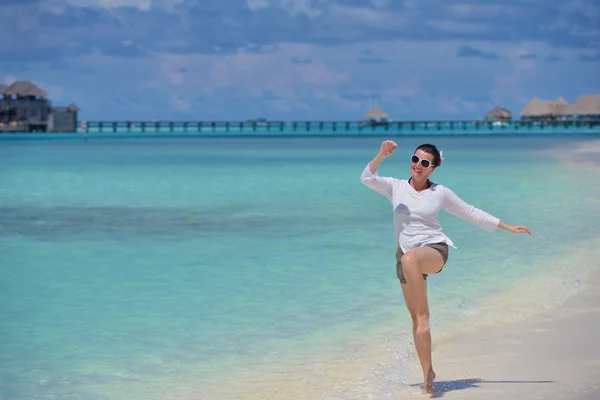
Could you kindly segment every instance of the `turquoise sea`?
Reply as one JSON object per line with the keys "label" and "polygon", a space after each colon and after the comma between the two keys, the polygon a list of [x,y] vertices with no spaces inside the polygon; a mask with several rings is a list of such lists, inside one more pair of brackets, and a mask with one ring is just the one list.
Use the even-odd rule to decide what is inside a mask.
{"label": "turquoise sea", "polygon": [[[382,137],[296,138],[181,138],[0,141],[0,398],[8,400],[309,399],[365,399],[409,390],[408,374],[414,366],[409,320],[395,273],[395,249],[391,207],[384,197],[360,184],[360,173],[378,150]],[[598,256],[600,213],[600,170],[589,163],[591,154],[574,151],[582,145],[597,146],[592,136],[570,135],[544,136],[397,136],[399,150],[381,166],[380,175],[408,176],[409,158],[416,145],[431,141],[444,151],[445,163],[433,174],[433,180],[448,186],[468,202],[504,220],[529,226],[535,235],[513,235],[504,231],[486,232],[444,212],[439,215],[445,230],[457,246],[442,273],[428,279],[434,341],[442,342],[468,328],[516,319],[553,306],[580,288]]]}

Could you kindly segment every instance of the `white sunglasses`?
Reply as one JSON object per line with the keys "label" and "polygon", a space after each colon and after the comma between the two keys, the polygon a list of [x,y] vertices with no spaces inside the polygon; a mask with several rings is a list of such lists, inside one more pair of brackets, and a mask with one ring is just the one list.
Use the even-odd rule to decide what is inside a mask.
{"label": "white sunglasses", "polygon": [[429,167],[433,167],[432,163],[428,160],[419,158],[416,154],[413,154],[411,158],[411,162],[414,164],[420,163],[421,167],[425,168],[423,169],[428,169]]}

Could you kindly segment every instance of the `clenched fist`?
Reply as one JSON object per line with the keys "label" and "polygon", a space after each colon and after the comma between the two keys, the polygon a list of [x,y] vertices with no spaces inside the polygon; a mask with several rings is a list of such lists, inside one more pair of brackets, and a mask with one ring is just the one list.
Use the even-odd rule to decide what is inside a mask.
{"label": "clenched fist", "polygon": [[379,154],[381,157],[385,158],[391,155],[396,149],[398,145],[393,141],[389,140],[387,140],[383,142],[382,143]]}

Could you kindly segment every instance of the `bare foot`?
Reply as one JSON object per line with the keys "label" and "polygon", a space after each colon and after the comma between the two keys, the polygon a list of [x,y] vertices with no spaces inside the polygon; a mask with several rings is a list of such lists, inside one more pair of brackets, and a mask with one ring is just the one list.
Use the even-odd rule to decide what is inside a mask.
{"label": "bare foot", "polygon": [[429,319],[428,317],[424,315],[425,316],[417,316],[416,331],[417,334],[421,334],[426,333],[430,330],[429,323]]}
{"label": "bare foot", "polygon": [[435,389],[434,388],[433,383],[436,377],[434,370],[430,370],[428,377],[425,379],[423,389],[423,394],[428,394],[435,393]]}

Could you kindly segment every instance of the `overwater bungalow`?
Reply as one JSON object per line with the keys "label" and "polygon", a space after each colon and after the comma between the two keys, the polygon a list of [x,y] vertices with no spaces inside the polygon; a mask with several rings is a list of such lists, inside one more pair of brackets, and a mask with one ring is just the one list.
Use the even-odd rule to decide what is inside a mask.
{"label": "overwater bungalow", "polygon": [[16,81],[10,85],[0,85],[0,132],[46,132],[50,131],[61,132],[75,132],[77,127],[77,118],[78,108],[74,105],[67,107],[52,107],[51,101],[46,98],[46,92],[30,81]]}
{"label": "overwater bungalow", "polygon": [[532,121],[564,121],[577,120],[600,121],[600,95],[581,95],[572,103],[568,103],[561,96],[556,100],[541,100],[537,98],[532,99],[521,111],[522,119]]}
{"label": "overwater bungalow", "polygon": [[574,103],[570,104],[562,105],[556,108],[556,115],[557,119],[570,120],[582,120],[580,119],[599,121],[600,119],[600,95],[582,95],[576,99]]}
{"label": "overwater bungalow", "polygon": [[535,96],[520,112],[523,120],[540,121],[549,121],[557,119],[556,116],[558,111],[568,104],[562,97],[559,97],[555,100],[541,100]]}
{"label": "overwater bungalow", "polygon": [[485,120],[487,121],[500,122],[508,122],[512,120],[512,113],[508,110],[506,108],[496,107],[491,110],[485,115]]}
{"label": "overwater bungalow", "polygon": [[368,120],[360,124],[364,126],[384,125],[389,124],[390,121],[389,114],[388,114],[379,108],[375,108],[363,116]]}

